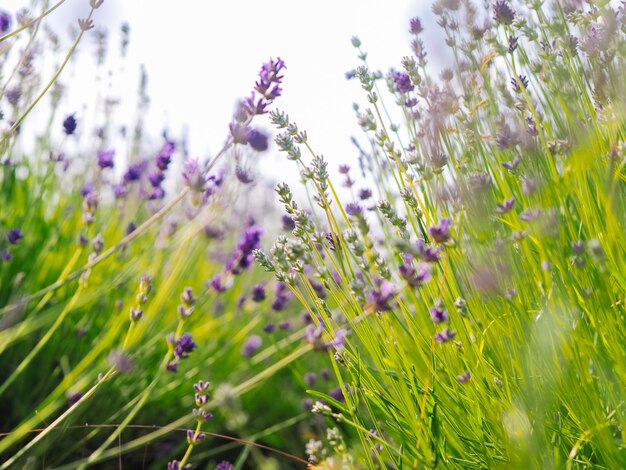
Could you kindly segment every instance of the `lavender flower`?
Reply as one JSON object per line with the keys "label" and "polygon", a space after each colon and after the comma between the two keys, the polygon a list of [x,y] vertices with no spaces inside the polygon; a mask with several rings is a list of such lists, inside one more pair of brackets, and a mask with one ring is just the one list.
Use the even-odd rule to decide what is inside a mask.
{"label": "lavender flower", "polygon": [[99,151],[97,155],[98,166],[102,169],[109,168],[114,168],[114,160],[115,150],[107,150],[105,151]]}
{"label": "lavender flower", "polygon": [[516,169],[519,165],[521,161],[520,157],[516,156],[512,161],[502,163],[502,166],[510,171],[512,171]]}
{"label": "lavender flower", "polygon": [[191,470],[192,467],[191,464],[186,464],[182,467],[180,467],[180,462],[176,460],[174,460],[167,463],[167,470]]}
{"label": "lavender flower", "polygon": [[133,368],[134,364],[132,360],[120,350],[115,350],[109,354],[108,359],[109,364],[117,371],[123,373],[129,372]]}
{"label": "lavender flower", "polygon": [[456,377],[456,379],[459,383],[463,383],[463,384],[467,383],[470,379],[471,375],[469,371],[465,371],[464,373]]}
{"label": "lavender flower", "polygon": [[281,322],[278,324],[279,329],[284,330],[290,330],[292,327],[292,325],[290,321],[286,320]]}
{"label": "lavender flower", "polygon": [[436,323],[441,323],[445,322],[449,319],[449,315],[446,309],[438,306],[433,306],[430,311],[430,316],[432,321]]}
{"label": "lavender flower", "polygon": [[65,120],[63,122],[63,126],[65,134],[70,135],[74,134],[75,131],[77,126],[77,122],[74,114],[67,116]]}
{"label": "lavender flower", "polygon": [[410,20],[410,27],[409,32],[416,35],[420,34],[423,31],[423,27],[420,18],[416,17],[415,17]]}
{"label": "lavender flower", "polygon": [[345,338],[347,335],[347,330],[343,329],[339,329],[336,333],[335,338],[328,342],[324,342],[322,339],[322,335],[324,330],[322,324],[316,325],[311,324],[306,327],[305,336],[306,341],[312,345],[314,350],[323,352],[333,348],[340,350],[343,348]]}
{"label": "lavender flower", "polygon": [[329,396],[337,401],[342,402],[344,401],[344,396],[341,387],[337,387],[329,392],[328,394]]}
{"label": "lavender flower", "polygon": [[266,100],[271,101],[280,96],[282,90],[281,90],[279,86],[284,76],[278,74],[285,68],[284,62],[278,57],[277,60],[270,59],[270,61],[263,65],[259,74],[259,79],[255,84],[255,91],[262,95]]}
{"label": "lavender flower", "polygon": [[275,61],[272,59],[267,63],[263,65],[259,75],[259,79],[255,84],[254,93],[242,103],[246,113],[249,117],[267,113],[266,108],[272,103],[274,99],[280,96],[282,91],[280,87],[283,77],[280,73],[286,67],[282,60],[279,58]]}
{"label": "lavender flower", "polygon": [[451,236],[450,231],[451,223],[451,219],[447,218],[440,219],[439,225],[432,226],[429,228],[429,232],[432,237],[436,242],[441,244],[446,242],[450,240]]}
{"label": "lavender flower", "polygon": [[388,311],[392,310],[391,303],[394,299],[395,293],[396,293],[394,285],[385,279],[378,279],[376,282],[376,286],[367,297],[369,307],[373,312],[384,311]]}
{"label": "lavender flower", "polygon": [[447,327],[441,332],[437,333],[434,337],[434,339],[438,342],[443,343],[447,342],[451,340],[456,336],[456,332],[451,330]]}
{"label": "lavender flower", "polygon": [[249,357],[253,355],[262,345],[262,338],[257,335],[251,335],[247,340],[243,346],[241,351],[243,356]]}
{"label": "lavender flower", "polygon": [[392,72],[392,78],[394,82],[397,93],[407,93],[413,91],[414,87],[410,79],[409,75],[401,72]]}
{"label": "lavender flower", "polygon": [[249,267],[254,260],[253,251],[261,247],[260,240],[264,230],[251,219],[249,222],[240,239],[237,246],[237,250],[233,255],[231,259],[226,265],[226,269],[236,276],[238,274],[243,270]]}
{"label": "lavender flower", "polygon": [[224,292],[232,286],[233,282],[232,277],[227,277],[225,280],[221,274],[217,274],[209,281],[208,285],[218,293]]}
{"label": "lavender flower", "polygon": [[234,466],[229,462],[225,461],[223,461],[216,465],[215,470],[234,470]]}
{"label": "lavender flower", "polygon": [[282,224],[283,230],[288,231],[292,231],[295,227],[295,223],[293,219],[288,215],[286,214],[282,216]]}
{"label": "lavender flower", "polygon": [[243,184],[249,184],[255,181],[251,174],[249,170],[239,165],[237,165],[235,169],[235,175],[238,181],[242,183]]}
{"label": "lavender flower", "polygon": [[505,25],[511,25],[515,17],[515,13],[510,7],[507,0],[498,0],[494,5],[493,9],[494,13],[493,20],[497,23]]}
{"label": "lavender flower", "polygon": [[497,204],[496,212],[500,213],[504,213],[508,212],[512,210],[515,204],[515,198],[505,199],[502,203]]}
{"label": "lavender flower", "polygon": [[262,301],[265,300],[266,296],[265,288],[263,284],[256,284],[252,289],[252,300],[257,303]]}
{"label": "lavender flower", "polygon": [[307,372],[304,376],[304,380],[305,384],[309,387],[311,387],[314,385],[316,378],[316,377],[315,373],[311,372]]}
{"label": "lavender flower", "polygon": [[5,34],[9,31],[11,27],[12,21],[11,15],[7,12],[3,10],[1,11],[0,12],[0,35],[4,35]]}
{"label": "lavender flower", "polygon": [[398,266],[400,274],[405,281],[413,288],[417,288],[421,287],[424,283],[430,280],[432,276],[428,270],[426,265],[420,265],[419,270],[414,267],[409,263],[403,263]]}
{"label": "lavender flower", "polygon": [[162,185],[161,184],[165,179],[165,175],[162,171],[158,170],[149,174],[148,179],[149,182],[153,188],[158,188]]}
{"label": "lavender flower", "polygon": [[177,341],[177,345],[175,349],[175,354],[179,359],[183,359],[188,358],[190,353],[196,349],[197,345],[194,341],[190,333],[184,333]]}
{"label": "lavender flower", "polygon": [[513,91],[517,93],[521,93],[523,88],[524,90],[528,88],[529,82],[526,76],[524,75],[518,75],[518,78],[513,77],[511,80],[511,83]]}
{"label": "lavender flower", "polygon": [[[19,104],[19,100],[21,96],[21,89],[18,87],[14,87],[6,90],[5,96],[10,104],[15,107]],[[0,22],[1,20],[1,15],[0,17]]]}
{"label": "lavender flower", "polygon": [[440,256],[441,247],[434,247],[425,243],[424,239],[418,239],[415,252],[417,256],[421,259],[426,262],[433,263],[437,262],[441,260],[441,254]]}
{"label": "lavender flower", "polygon": [[206,436],[206,434],[201,432],[196,432],[192,430],[187,430],[187,440],[188,444],[194,446],[199,444]]}
{"label": "lavender flower", "polygon": [[167,141],[162,148],[158,155],[157,154],[156,164],[160,171],[166,171],[171,161],[171,157],[175,149],[175,145],[172,141]]}
{"label": "lavender flower", "polygon": [[364,188],[359,191],[359,199],[364,200],[366,200],[372,197],[372,191],[368,188]]}
{"label": "lavender flower", "polygon": [[192,191],[199,192],[203,192],[206,182],[199,163],[198,159],[189,159],[185,161],[185,167],[182,176],[185,183]]}
{"label": "lavender flower", "polygon": [[362,214],[362,207],[357,203],[350,203],[346,204],[345,209],[347,214],[353,216],[357,216]]}
{"label": "lavender flower", "polygon": [[18,228],[14,229],[12,229],[7,232],[6,237],[8,243],[12,245],[16,245],[23,237],[23,235],[22,231]]}
{"label": "lavender flower", "polygon": [[247,133],[245,137],[247,143],[255,150],[259,152],[265,151],[269,148],[268,140],[268,136],[260,131],[255,129],[250,129]]}

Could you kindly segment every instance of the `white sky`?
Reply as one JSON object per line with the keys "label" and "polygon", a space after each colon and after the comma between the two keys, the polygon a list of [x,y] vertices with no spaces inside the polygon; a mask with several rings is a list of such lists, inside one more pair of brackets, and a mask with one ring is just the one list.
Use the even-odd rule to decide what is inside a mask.
{"label": "white sky", "polygon": [[[249,94],[261,64],[271,57],[281,57],[287,65],[283,87],[283,96],[276,101],[277,106],[288,113],[301,129],[306,129],[316,151],[326,156],[334,170],[339,163],[354,161],[356,154],[349,137],[360,134],[351,105],[356,101],[365,105],[365,95],[356,80],[347,81],[343,74],[359,64],[349,38],[356,34],[361,40],[371,66],[386,71],[392,66],[400,68],[400,58],[410,54],[409,18],[420,16],[425,23],[430,60],[436,62],[442,55],[436,33],[438,29],[430,12],[430,1],[371,0],[299,1],[275,0],[260,1],[156,0],[106,0],[95,16],[96,25],[111,31],[109,57],[116,58],[119,54],[119,26],[126,20],[131,28],[129,51],[123,72],[118,63],[107,64],[114,72],[111,89],[125,102],[135,102],[139,65],[144,64],[148,73],[148,91],[151,103],[147,130],[157,137],[164,127],[169,127],[174,138],[180,137],[183,126],[188,125],[191,156],[205,157],[221,148],[236,99]],[[93,60],[86,60],[88,48],[83,47],[80,56],[64,74],[65,83],[80,91],[63,103],[68,114],[95,97],[90,89],[95,72]],[[48,21],[67,39],[68,23],[74,25],[88,10],[88,0],[68,0]],[[27,4],[26,0],[0,0],[0,8],[12,11]],[[293,165],[282,157],[263,157],[273,165]],[[127,118],[129,111],[122,109],[120,119]],[[70,73],[76,74],[70,85]]]}

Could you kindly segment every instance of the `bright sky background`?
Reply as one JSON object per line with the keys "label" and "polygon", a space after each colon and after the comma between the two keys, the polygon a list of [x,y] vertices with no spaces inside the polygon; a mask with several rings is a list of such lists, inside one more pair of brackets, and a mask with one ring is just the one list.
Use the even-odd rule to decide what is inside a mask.
{"label": "bright sky background", "polygon": [[[438,28],[430,11],[430,1],[330,0],[317,1],[257,0],[215,2],[204,0],[106,0],[94,17],[96,26],[110,30],[110,58],[119,57],[119,26],[126,20],[131,28],[128,56],[123,68],[113,60],[107,67],[114,71],[111,90],[125,103],[134,103],[121,111],[121,118],[133,111],[138,85],[139,65],[144,64],[148,73],[148,91],[151,103],[147,130],[156,137],[164,127],[170,128],[173,138],[180,137],[183,127],[187,124],[191,156],[205,157],[217,151],[224,140],[235,101],[250,92],[261,64],[271,57],[281,57],[287,65],[282,96],[275,103],[306,131],[316,151],[326,156],[334,169],[341,162],[354,161],[356,154],[349,137],[360,133],[352,108],[353,101],[365,104],[365,96],[357,80],[347,81],[343,74],[359,64],[349,38],[356,34],[361,40],[371,66],[386,72],[392,65],[399,69],[402,57],[410,54],[409,19],[416,15],[422,17],[426,30],[425,40],[434,69],[441,68],[445,50],[437,33]],[[72,101],[63,103],[69,113],[95,97],[90,89],[96,68],[85,44],[81,46],[80,56],[67,71],[77,75],[70,85],[67,73],[61,80],[81,92],[72,94]],[[77,18],[85,16],[88,10],[88,0],[69,0],[53,14],[48,22],[67,39],[68,24],[75,25]],[[293,165],[284,158],[265,156],[271,173],[282,172],[283,165]],[[27,0],[2,0],[1,7],[13,12]]]}

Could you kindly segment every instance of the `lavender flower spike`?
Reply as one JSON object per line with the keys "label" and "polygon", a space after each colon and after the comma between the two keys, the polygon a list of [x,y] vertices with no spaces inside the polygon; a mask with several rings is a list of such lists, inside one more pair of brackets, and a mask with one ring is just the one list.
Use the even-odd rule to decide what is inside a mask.
{"label": "lavender flower spike", "polygon": [[451,236],[450,231],[451,223],[451,219],[447,218],[442,218],[438,225],[433,226],[429,228],[429,232],[433,239],[437,242],[442,244],[450,240]]}
{"label": "lavender flower spike", "polygon": [[22,231],[18,228],[14,229],[12,229],[7,232],[6,236],[8,243],[12,245],[16,245],[23,237],[23,235]]}

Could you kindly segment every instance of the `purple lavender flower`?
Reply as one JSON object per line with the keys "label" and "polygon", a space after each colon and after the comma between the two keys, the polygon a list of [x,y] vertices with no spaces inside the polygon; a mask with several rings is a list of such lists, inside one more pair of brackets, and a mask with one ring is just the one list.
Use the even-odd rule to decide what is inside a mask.
{"label": "purple lavender flower", "polygon": [[252,297],[251,297],[254,302],[260,302],[264,300],[265,300],[266,296],[265,286],[262,284],[256,284],[252,289]]}
{"label": "purple lavender flower", "polygon": [[190,333],[185,333],[176,341],[176,347],[174,352],[179,359],[183,359],[188,358],[190,353],[194,351],[197,346],[192,337]]}
{"label": "purple lavender flower", "polygon": [[155,188],[160,187],[165,178],[165,175],[160,169],[149,174],[148,179],[151,185]]}
{"label": "purple lavender flower", "polygon": [[471,375],[469,371],[465,371],[464,373],[456,377],[456,379],[459,383],[463,383],[463,384],[467,383],[470,379]]}
{"label": "purple lavender flower", "polygon": [[439,225],[432,226],[429,228],[429,232],[433,239],[437,242],[441,244],[446,242],[450,240],[451,236],[450,231],[451,223],[451,219],[447,218],[440,219]]}
{"label": "purple lavender flower", "polygon": [[496,212],[500,213],[504,213],[508,212],[512,210],[515,204],[515,198],[505,199],[502,203],[497,204]]}
{"label": "purple lavender flower", "polygon": [[182,176],[185,183],[192,191],[201,192],[203,191],[206,183],[206,181],[199,163],[198,159],[189,159],[185,161],[185,167]]}
{"label": "purple lavender flower", "polygon": [[145,168],[145,162],[140,162],[129,167],[123,176],[123,184],[127,184],[134,181],[138,181],[140,179],[143,172]]}
{"label": "purple lavender flower", "polygon": [[72,115],[67,116],[63,123],[64,132],[68,135],[72,135],[75,131],[77,126],[77,122],[74,114],[70,114]]}
{"label": "purple lavender flower", "polygon": [[347,214],[353,216],[357,216],[362,214],[362,207],[357,203],[347,203],[345,209]]}
{"label": "purple lavender flower", "polygon": [[219,293],[224,292],[233,285],[233,281],[231,277],[224,279],[221,274],[216,274],[209,282],[209,287],[213,289]]}
{"label": "purple lavender flower", "polygon": [[237,165],[235,169],[235,175],[238,181],[245,185],[250,184],[254,182],[254,178],[253,178],[249,169],[242,167],[244,166]]}
{"label": "purple lavender flower", "polygon": [[[5,96],[10,104],[15,107],[19,104],[19,100],[21,96],[21,89],[18,87],[13,87],[6,90]],[[1,15],[0,17],[0,22],[1,20]]]}
{"label": "purple lavender flower", "polygon": [[268,136],[264,133],[256,129],[250,129],[246,135],[246,142],[255,150],[259,152],[266,151],[269,146],[268,140]]}
{"label": "purple lavender flower", "polygon": [[390,282],[384,279],[378,279],[375,284],[376,287],[371,291],[367,298],[370,309],[375,312],[392,310],[391,303],[394,299],[395,293],[395,286]]}
{"label": "purple lavender flower", "polygon": [[289,297],[282,295],[278,295],[273,299],[271,307],[274,311],[281,311],[285,309],[286,305],[289,300]]}
{"label": "purple lavender flower", "polygon": [[148,196],[149,201],[150,200],[158,200],[163,199],[165,195],[165,191],[160,187],[154,187],[152,191]]}
{"label": "purple lavender flower", "polygon": [[281,91],[280,84],[283,78],[283,76],[279,74],[285,67],[286,69],[284,62],[279,58],[275,61],[270,58],[269,62],[263,65],[259,74],[259,79],[255,84],[255,91],[262,95],[266,100],[270,102],[281,95]]}
{"label": "purple lavender flower", "polygon": [[7,33],[11,27],[12,21],[11,15],[7,12],[3,10],[1,11],[0,12],[0,35],[3,35]]}
{"label": "purple lavender flower", "polygon": [[507,25],[511,25],[515,17],[515,13],[510,7],[507,0],[498,0],[494,5],[494,14],[493,18],[495,22],[500,24]]}
{"label": "purple lavender flower", "polygon": [[72,394],[71,394],[68,399],[68,406],[71,407],[77,403],[83,397],[83,393],[79,392],[77,392]]}
{"label": "purple lavender flower", "polygon": [[180,462],[176,460],[174,460],[167,463],[167,470],[189,470],[192,468],[191,464],[186,464],[182,467],[180,467]]}
{"label": "purple lavender flower", "polygon": [[368,188],[364,188],[359,191],[359,198],[362,200],[366,200],[372,197],[372,191]]}
{"label": "purple lavender flower", "polygon": [[345,164],[341,164],[340,166],[339,164],[338,170],[340,174],[344,174],[344,175],[349,173],[351,168],[350,167],[349,165]]}
{"label": "purple lavender flower", "polygon": [[426,265],[420,265],[419,270],[409,264],[401,263],[398,268],[401,276],[411,287],[416,288],[422,287],[424,283],[430,280],[432,276],[428,270]]}
{"label": "purple lavender flower", "polygon": [[392,72],[392,76],[396,89],[397,93],[407,93],[413,91],[414,87],[410,79],[409,75],[401,72]]}
{"label": "purple lavender flower", "polygon": [[311,387],[314,385],[316,378],[316,377],[315,373],[311,372],[307,372],[304,376],[304,380],[305,384],[309,387]]}
{"label": "purple lavender flower", "polygon": [[406,99],[404,103],[404,106],[408,108],[412,108],[416,106],[418,102],[417,98],[413,97]]}
{"label": "purple lavender flower", "polygon": [[337,401],[342,402],[344,401],[344,396],[341,387],[337,387],[329,392],[328,394],[329,396]]}
{"label": "purple lavender flower", "polygon": [[287,231],[291,231],[295,228],[295,224],[294,220],[288,215],[286,214],[282,216],[282,222],[283,230]]}
{"label": "purple lavender flower", "polygon": [[451,330],[447,327],[441,332],[438,332],[434,337],[434,339],[438,342],[443,343],[447,342],[451,340],[456,336],[456,332]]}
{"label": "purple lavender flower", "polygon": [[157,167],[162,171],[166,171],[171,161],[171,157],[175,149],[175,144],[171,141],[167,141],[164,145],[161,150],[157,156],[156,163]]}
{"label": "purple lavender flower", "polygon": [[249,357],[253,355],[262,345],[262,338],[257,335],[251,335],[247,340],[243,346],[241,351],[243,356]]}
{"label": "purple lavender flower", "polygon": [[229,462],[225,461],[223,461],[216,465],[215,470],[234,470],[234,466]]}
{"label": "purple lavender flower", "polygon": [[292,325],[290,321],[288,320],[284,320],[286,321],[281,321],[278,325],[279,329],[284,330],[290,330],[292,327]]}
{"label": "purple lavender flower", "polygon": [[273,323],[268,323],[263,327],[263,331],[267,333],[272,333],[275,329],[275,324]]}
{"label": "purple lavender flower", "polygon": [[12,259],[12,255],[6,250],[2,250],[4,251],[0,252],[0,258],[4,261],[9,261]]}
{"label": "purple lavender flower", "polygon": [[248,268],[252,263],[254,259],[252,252],[261,247],[260,240],[263,233],[262,227],[254,223],[254,220],[250,220],[239,241],[237,246],[237,250],[233,255],[232,259],[226,264],[226,268],[235,275],[239,274],[244,269]]}
{"label": "purple lavender flower", "polygon": [[502,166],[510,171],[512,171],[516,169],[519,165],[521,161],[520,157],[516,156],[512,161],[508,162],[504,162],[503,161]]}
{"label": "purple lavender flower", "polygon": [[99,151],[97,155],[98,166],[102,169],[109,168],[114,168],[114,160],[115,150],[107,150],[105,151]]}
{"label": "purple lavender flower", "polygon": [[23,235],[22,231],[18,228],[14,229],[12,229],[7,232],[6,236],[8,243],[12,245],[16,245],[23,237]]}
{"label": "purple lavender flower", "polygon": [[248,142],[248,135],[251,129],[246,126],[236,122],[229,124],[229,129],[233,140],[232,140],[234,144],[241,144],[246,145]]}
{"label": "purple lavender flower", "polygon": [[330,342],[326,343],[326,348],[333,348],[339,350],[343,349],[345,342],[345,338],[348,334],[348,330],[341,328],[336,331],[335,336]]}
{"label": "purple lavender flower", "polygon": [[432,321],[436,323],[442,323],[447,321],[449,317],[449,315],[446,309],[438,306],[433,306],[430,311],[430,316]]}
{"label": "purple lavender flower", "polygon": [[423,31],[423,27],[420,18],[416,17],[415,17],[410,20],[410,27],[409,32],[416,35],[420,34]]}
{"label": "purple lavender flower", "polygon": [[108,359],[109,364],[119,372],[123,373],[128,372],[133,368],[134,364],[130,357],[129,357],[119,350],[115,350],[109,354]]}
{"label": "purple lavender flower", "polygon": [[522,92],[522,88],[524,90],[528,88],[529,82],[526,76],[524,75],[518,75],[518,78],[512,77],[511,82],[512,88],[514,92],[518,93]]}
{"label": "purple lavender flower", "polygon": [[93,182],[87,182],[83,187],[81,190],[81,196],[84,198],[90,194],[92,194],[94,191],[95,186],[94,186]]}

